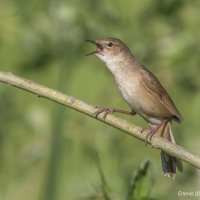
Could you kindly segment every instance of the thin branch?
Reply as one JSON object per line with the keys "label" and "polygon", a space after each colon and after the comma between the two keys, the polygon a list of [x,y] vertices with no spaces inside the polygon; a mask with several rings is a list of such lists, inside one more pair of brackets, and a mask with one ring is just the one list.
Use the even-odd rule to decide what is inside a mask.
{"label": "thin branch", "polygon": [[[58,91],[39,84],[15,75],[9,72],[0,72],[0,82],[8,84],[23,90],[25,90],[39,96],[63,105],[69,108],[73,109],[94,118],[96,117],[92,114],[97,111],[96,107],[88,104],[72,96],[67,95]],[[153,147],[165,151],[171,155],[175,156],[188,163],[200,169],[200,156],[191,153],[187,151],[183,148],[164,139],[160,137],[153,137],[148,143]],[[131,123],[125,120],[119,118],[111,114],[107,116],[105,120],[101,114],[97,117],[98,120],[103,122],[116,128],[123,131],[123,132],[132,136],[144,142],[146,137],[147,131],[144,131],[141,135],[142,128]]]}

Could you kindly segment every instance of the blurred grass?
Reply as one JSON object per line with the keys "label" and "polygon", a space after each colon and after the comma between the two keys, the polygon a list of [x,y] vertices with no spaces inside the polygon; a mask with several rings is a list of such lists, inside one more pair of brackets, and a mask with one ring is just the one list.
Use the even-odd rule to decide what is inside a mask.
{"label": "blurred grass", "polygon": [[[196,0],[192,1],[174,1],[170,0],[158,1],[143,0],[125,1],[88,0],[48,1],[35,0],[31,1],[17,0],[0,1],[0,62],[1,70],[10,71],[75,96],[91,104],[129,109],[120,96],[112,77],[101,62],[96,57],[84,57],[85,53],[89,52],[91,47],[84,43],[84,39],[95,39],[110,36],[121,38],[129,46],[136,57],[152,71],[156,74],[172,97],[184,117],[184,121],[181,125],[173,124],[173,128],[178,144],[182,145],[193,152],[199,153],[199,145],[200,91],[199,65],[200,41],[199,33],[200,13],[200,2]],[[119,198],[122,200],[133,172],[137,170],[139,164],[147,157],[151,162],[150,168],[156,186],[152,188],[151,195],[157,199],[177,199],[177,191],[194,191],[199,189],[199,171],[186,164],[183,174],[177,174],[177,180],[173,181],[162,176],[161,165],[158,152],[108,126],[70,110],[24,92],[1,84],[0,91],[0,199],[8,200],[37,199],[74,199],[90,195],[93,191],[93,187],[98,184],[99,174],[90,156],[91,149],[97,150],[111,190],[116,192]],[[132,121],[147,128],[147,123],[138,117],[119,116]]]}

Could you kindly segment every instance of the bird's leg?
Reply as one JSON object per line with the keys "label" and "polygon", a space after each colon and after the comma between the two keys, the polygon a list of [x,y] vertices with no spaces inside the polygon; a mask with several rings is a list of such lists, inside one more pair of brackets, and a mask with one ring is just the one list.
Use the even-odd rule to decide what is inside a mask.
{"label": "bird's leg", "polygon": [[166,126],[169,121],[170,120],[163,120],[160,124],[154,127],[150,127],[150,129],[147,135],[146,136],[145,140],[145,144],[147,144],[148,139],[151,140],[154,134],[157,132],[159,128],[163,126],[163,128],[162,133],[163,133]]}
{"label": "bird's leg", "polygon": [[136,112],[132,110],[133,111],[127,111],[119,109],[107,108],[102,108],[98,110],[93,114],[95,117],[98,117],[99,114],[104,113],[103,118],[104,120],[108,114],[111,114],[115,112],[121,113],[129,115],[135,115],[136,113]]}

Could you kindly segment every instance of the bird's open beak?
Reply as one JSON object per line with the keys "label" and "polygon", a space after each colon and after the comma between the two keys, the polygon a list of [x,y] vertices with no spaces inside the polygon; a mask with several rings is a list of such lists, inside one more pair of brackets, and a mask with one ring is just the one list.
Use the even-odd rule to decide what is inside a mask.
{"label": "bird's open beak", "polygon": [[92,52],[85,55],[86,56],[92,55],[100,52],[103,48],[98,42],[91,40],[86,40],[84,41],[89,42],[96,45],[97,46],[97,50],[93,51]]}

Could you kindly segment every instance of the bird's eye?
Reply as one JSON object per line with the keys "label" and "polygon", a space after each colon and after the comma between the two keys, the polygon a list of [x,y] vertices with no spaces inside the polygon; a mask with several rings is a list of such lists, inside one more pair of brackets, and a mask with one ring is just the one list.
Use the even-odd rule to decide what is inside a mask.
{"label": "bird's eye", "polygon": [[113,45],[112,41],[111,43],[110,41],[108,44],[108,47],[112,47]]}

